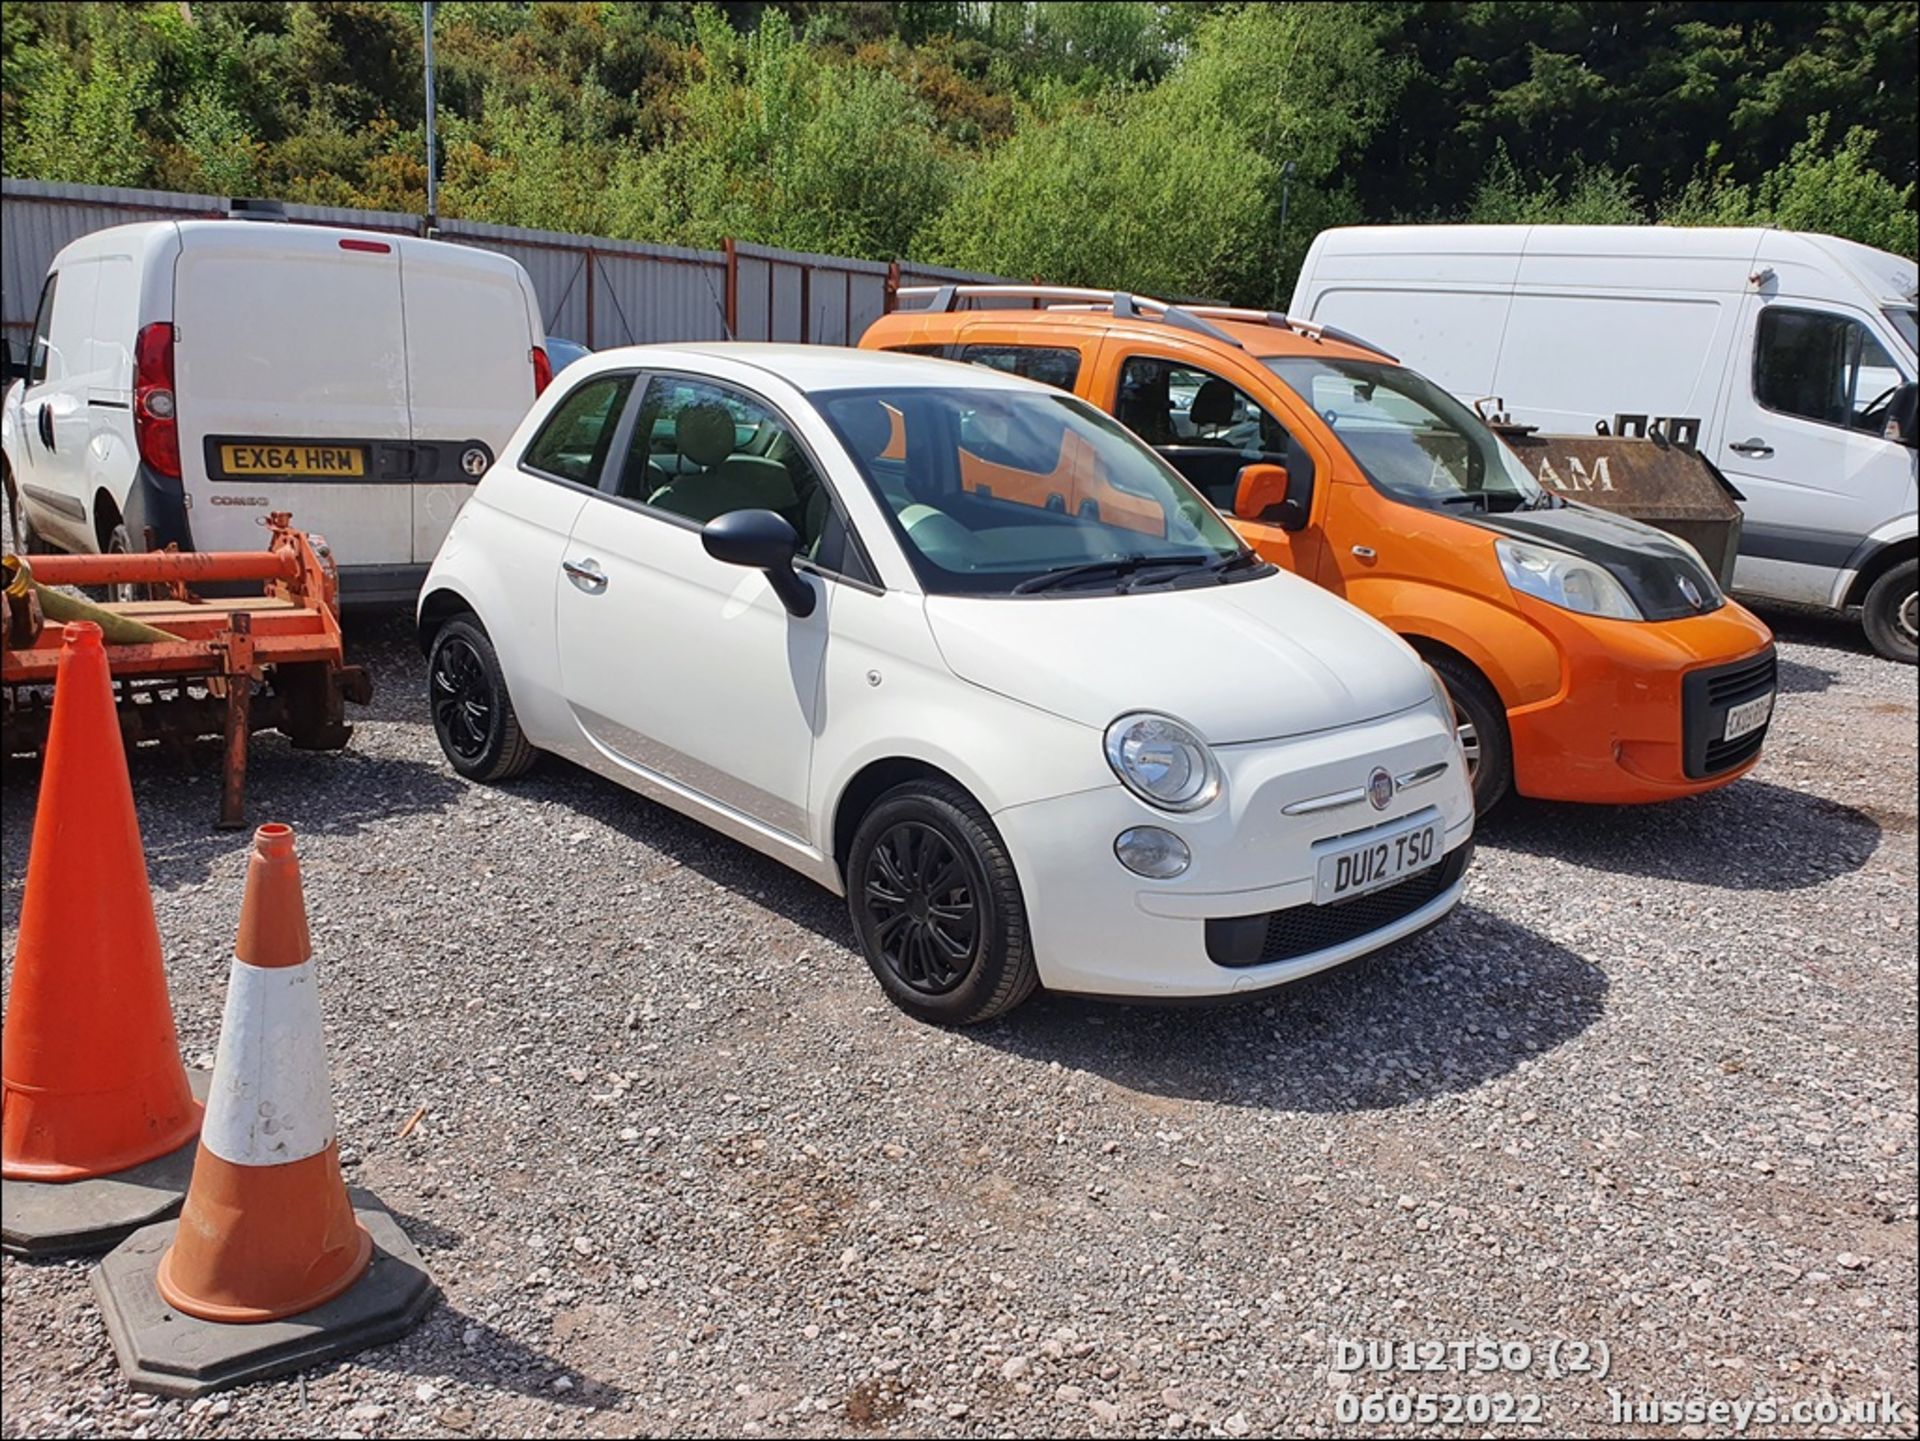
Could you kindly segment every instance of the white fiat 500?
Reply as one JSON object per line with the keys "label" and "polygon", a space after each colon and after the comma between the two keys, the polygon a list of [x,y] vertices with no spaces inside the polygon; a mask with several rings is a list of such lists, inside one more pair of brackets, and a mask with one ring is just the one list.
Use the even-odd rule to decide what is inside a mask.
{"label": "white fiat 500", "polygon": [[1439,921],[1460,899],[1474,810],[1445,692],[1410,648],[1354,607],[1257,559],[1180,476],[1114,421],[1060,390],[950,361],[836,348],[718,344],[611,349],[574,364],[533,408],[460,515],[431,570],[418,610],[434,723],[449,761],[465,777],[501,781],[552,750],[771,855],[848,898],[855,931],[879,984],[907,1012],[940,1023],[973,1023],[1006,1011],[1037,988],[1167,1000],[1259,990],[1350,960]]}

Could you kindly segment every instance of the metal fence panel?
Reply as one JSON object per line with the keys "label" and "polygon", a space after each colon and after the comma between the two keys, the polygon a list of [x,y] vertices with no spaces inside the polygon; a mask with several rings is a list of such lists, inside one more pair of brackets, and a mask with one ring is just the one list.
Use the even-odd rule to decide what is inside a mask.
{"label": "metal fence panel", "polygon": [[[523,266],[533,283],[546,332],[600,348],[619,344],[725,338],[728,278],[726,253],[447,219],[439,238],[506,254]],[[0,318],[8,328],[29,329],[44,276],[56,252],[81,235],[113,225],[162,218],[212,218],[227,214],[228,200],[213,196],[8,179],[0,181]],[[740,243],[735,249],[736,338],[851,345],[886,308],[889,266],[876,262]],[[418,234],[420,219],[410,214],[287,204],[288,221],[403,234]],[[992,281],[995,277],[903,263],[902,284]]]}

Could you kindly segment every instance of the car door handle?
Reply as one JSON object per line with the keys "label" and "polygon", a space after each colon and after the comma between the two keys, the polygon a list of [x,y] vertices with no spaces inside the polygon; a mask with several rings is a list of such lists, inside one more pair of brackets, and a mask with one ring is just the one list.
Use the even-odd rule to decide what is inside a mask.
{"label": "car door handle", "polygon": [[1771,457],[1774,453],[1773,447],[1757,436],[1743,442],[1729,442],[1729,449],[1740,455],[1760,458]]}
{"label": "car door handle", "polygon": [[43,402],[39,409],[37,417],[37,427],[44,446],[50,452],[55,450],[55,434],[51,404]]}
{"label": "car door handle", "polygon": [[589,594],[603,593],[608,583],[608,577],[596,561],[589,559],[581,562],[563,561],[563,570],[576,587]]}

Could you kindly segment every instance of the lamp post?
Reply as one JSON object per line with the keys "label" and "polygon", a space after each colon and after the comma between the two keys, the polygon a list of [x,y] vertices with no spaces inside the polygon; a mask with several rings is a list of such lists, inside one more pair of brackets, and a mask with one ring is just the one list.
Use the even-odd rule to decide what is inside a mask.
{"label": "lamp post", "polygon": [[1282,191],[1279,224],[1278,246],[1280,253],[1284,257],[1284,239],[1286,231],[1290,197],[1290,184],[1297,170],[1297,163],[1292,159],[1287,159],[1281,167]]}
{"label": "lamp post", "polygon": [[437,232],[436,111],[433,42],[433,0],[423,0],[424,51],[425,61],[426,206],[425,229],[429,238]]}

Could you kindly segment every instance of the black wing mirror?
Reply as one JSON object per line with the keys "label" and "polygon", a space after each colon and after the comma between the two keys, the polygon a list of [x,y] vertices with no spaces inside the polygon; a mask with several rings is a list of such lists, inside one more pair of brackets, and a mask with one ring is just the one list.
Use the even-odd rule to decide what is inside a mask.
{"label": "black wing mirror", "polygon": [[793,564],[799,550],[799,537],[789,522],[771,510],[751,509],[729,512],[710,521],[702,528],[702,544],[709,555],[723,563],[762,570],[779,599],[794,616],[804,617],[811,614],[817,601],[816,591],[795,572]]}
{"label": "black wing mirror", "polygon": [[1920,406],[1920,384],[1909,382],[1898,387],[1889,401],[1883,434],[1885,438],[1897,441],[1910,447],[1920,446],[1920,419],[1916,413]]}
{"label": "black wing mirror", "polygon": [[5,341],[4,361],[0,365],[0,384],[9,384],[16,379],[24,378],[28,374],[29,366],[25,358],[16,355],[14,341],[8,337]]}

